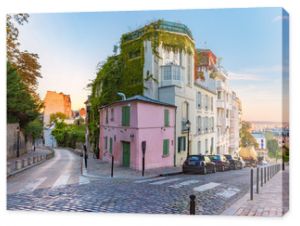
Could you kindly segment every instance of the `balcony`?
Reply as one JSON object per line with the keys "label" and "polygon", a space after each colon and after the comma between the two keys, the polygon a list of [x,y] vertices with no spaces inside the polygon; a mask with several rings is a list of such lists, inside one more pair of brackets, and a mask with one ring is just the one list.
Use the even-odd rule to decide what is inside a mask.
{"label": "balcony", "polygon": [[174,85],[181,87],[183,86],[183,70],[181,66],[179,65],[169,64],[171,65],[165,65],[161,66],[161,86],[165,86]]}
{"label": "balcony", "polygon": [[227,87],[226,86],[224,82],[222,81],[216,81],[216,89],[219,90],[226,90]]}

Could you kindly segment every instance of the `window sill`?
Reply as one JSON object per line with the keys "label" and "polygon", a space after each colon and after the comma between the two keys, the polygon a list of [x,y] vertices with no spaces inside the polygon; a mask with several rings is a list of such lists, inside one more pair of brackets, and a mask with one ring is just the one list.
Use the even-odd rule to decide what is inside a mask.
{"label": "window sill", "polygon": [[170,156],[169,154],[165,155],[162,155],[162,158],[166,158]]}

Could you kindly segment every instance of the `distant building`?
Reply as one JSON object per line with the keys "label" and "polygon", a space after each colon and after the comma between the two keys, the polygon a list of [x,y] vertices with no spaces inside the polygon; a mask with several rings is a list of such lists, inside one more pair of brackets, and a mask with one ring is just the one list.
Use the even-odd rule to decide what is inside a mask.
{"label": "distant building", "polygon": [[104,106],[100,108],[100,119],[99,158],[110,162],[113,154],[116,165],[120,165],[138,170],[142,170],[142,142],[146,141],[145,164],[145,169],[174,166],[175,154],[175,114],[176,106],[158,101],[144,96],[137,95],[133,97]]}
{"label": "distant building", "polygon": [[60,112],[65,114],[68,118],[72,117],[71,102],[71,100],[70,95],[67,95],[63,93],[62,92],[58,93],[54,91],[47,91],[47,93],[44,100],[44,125],[49,125],[50,121],[50,116],[51,114]]}
{"label": "distant building", "polygon": [[79,113],[80,117],[85,118],[86,116],[86,112],[85,108],[81,108],[79,111]]}
{"label": "distant building", "polygon": [[263,133],[257,132],[253,133],[252,134],[254,138],[255,138],[257,143],[258,143],[258,149],[266,149],[266,139]]}

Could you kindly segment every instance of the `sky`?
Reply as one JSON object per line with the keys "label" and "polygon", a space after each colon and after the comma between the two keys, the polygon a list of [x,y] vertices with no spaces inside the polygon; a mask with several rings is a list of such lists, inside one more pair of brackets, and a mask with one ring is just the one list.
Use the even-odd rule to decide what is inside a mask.
{"label": "sky", "polygon": [[287,68],[282,66],[282,22],[287,21],[288,17],[282,13],[281,8],[254,8],[246,9],[187,10],[155,11],[107,12],[65,13],[54,13],[30,14],[29,23],[19,27],[19,38],[21,45],[20,49],[39,54],[39,61],[42,66],[41,71],[43,78],[39,80],[38,92],[43,100],[47,90],[62,92],[71,96],[73,110],[77,110],[82,107],[90,91],[85,86],[96,77],[96,67],[99,62],[103,62],[108,56],[113,54],[113,46],[119,43],[120,38],[123,33],[131,31],[157,19],[162,19],[182,23],[188,26],[192,32],[197,48],[209,48],[221,59],[221,63],[229,73],[231,89],[235,91],[242,102],[243,111],[242,120],[257,121],[282,121],[282,103],[283,99],[282,74],[286,75]]}

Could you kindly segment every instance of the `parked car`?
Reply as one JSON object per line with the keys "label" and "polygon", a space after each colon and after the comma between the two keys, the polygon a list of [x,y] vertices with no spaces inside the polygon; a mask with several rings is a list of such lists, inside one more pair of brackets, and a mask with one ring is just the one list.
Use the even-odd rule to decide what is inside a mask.
{"label": "parked car", "polygon": [[246,166],[246,162],[242,159],[243,158],[239,156],[238,158],[237,156],[238,160],[242,163],[242,168],[245,168]]}
{"label": "parked car", "polygon": [[266,160],[261,160],[263,161],[258,162],[258,165],[261,166],[265,166],[269,164]]}
{"label": "parked car", "polygon": [[226,158],[224,155],[216,154],[218,155],[209,155],[209,157],[211,160],[211,161],[215,163],[217,168],[217,171],[221,171],[224,172],[225,170],[229,170],[230,168],[230,163]]}
{"label": "parked car", "polygon": [[234,157],[231,155],[227,154],[225,155],[226,159],[230,162],[230,169],[234,169],[234,170],[238,169],[242,169],[243,167],[243,163],[239,158],[235,157]]}
{"label": "parked car", "polygon": [[182,167],[183,173],[200,173],[205,174],[208,172],[214,173],[217,171],[215,163],[212,162],[208,156],[202,155],[190,155],[184,162]]}

